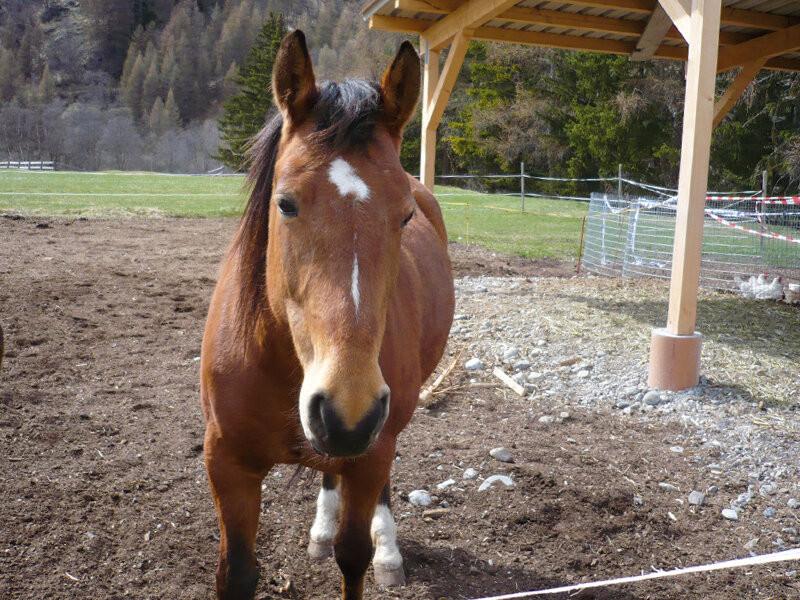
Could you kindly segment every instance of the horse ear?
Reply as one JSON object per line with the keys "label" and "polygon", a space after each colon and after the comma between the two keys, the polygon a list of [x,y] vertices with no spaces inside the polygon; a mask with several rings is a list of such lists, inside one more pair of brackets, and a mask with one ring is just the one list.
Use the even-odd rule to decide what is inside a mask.
{"label": "horse ear", "polygon": [[391,65],[386,69],[381,81],[386,122],[390,132],[395,135],[400,135],[404,126],[412,116],[415,110],[420,91],[420,59],[411,42],[404,41]]}
{"label": "horse ear", "polygon": [[307,47],[305,37],[302,31],[296,30],[284,36],[275,59],[272,77],[273,81],[272,85],[274,98],[276,104],[283,114],[285,120],[291,124],[297,125],[304,121],[310,112],[316,99],[317,91],[312,63]]}

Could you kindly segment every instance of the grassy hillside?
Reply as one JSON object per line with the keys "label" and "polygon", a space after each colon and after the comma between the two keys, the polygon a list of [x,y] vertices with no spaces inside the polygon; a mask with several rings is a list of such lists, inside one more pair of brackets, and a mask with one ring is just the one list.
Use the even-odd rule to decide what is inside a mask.
{"label": "grassy hillside", "polygon": [[[107,217],[142,216],[199,217],[222,217],[239,215],[246,199],[243,177],[184,176],[147,173],[112,172],[94,173],[34,173],[9,171],[0,173],[0,211],[38,215]],[[528,199],[525,214],[519,210],[519,198],[473,192],[439,185],[436,191],[443,210],[450,237],[455,241],[478,244],[497,251],[535,258],[572,258],[576,255],[582,218],[586,213],[586,205],[578,202]]]}

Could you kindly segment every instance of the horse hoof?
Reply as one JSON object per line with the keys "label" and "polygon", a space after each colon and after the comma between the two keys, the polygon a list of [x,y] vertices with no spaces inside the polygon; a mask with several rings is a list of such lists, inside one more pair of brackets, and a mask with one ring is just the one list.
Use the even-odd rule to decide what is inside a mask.
{"label": "horse hoof", "polygon": [[403,566],[401,565],[398,567],[392,568],[377,566],[374,567],[374,576],[377,585],[384,588],[391,587],[397,587],[404,586],[406,582]]}
{"label": "horse hoof", "polygon": [[311,540],[308,545],[308,554],[313,560],[320,561],[324,560],[333,555],[333,546],[332,542],[319,542]]}

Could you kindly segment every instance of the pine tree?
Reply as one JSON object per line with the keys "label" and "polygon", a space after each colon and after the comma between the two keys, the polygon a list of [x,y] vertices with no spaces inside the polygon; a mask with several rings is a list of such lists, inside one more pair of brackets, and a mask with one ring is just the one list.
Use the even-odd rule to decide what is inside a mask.
{"label": "pine tree", "polygon": [[180,128],[182,123],[181,119],[181,115],[172,89],[170,87],[165,104],[165,113],[166,117],[164,121],[168,124],[167,129],[174,128]]}
{"label": "pine tree", "polygon": [[158,136],[164,133],[165,129],[166,119],[165,105],[161,98],[157,97],[148,115],[148,126],[151,132]]}
{"label": "pine tree", "polygon": [[50,72],[49,65],[46,64],[41,76],[38,88],[38,94],[39,100],[43,103],[48,103],[52,101],[55,95],[55,84]]}
{"label": "pine tree", "polygon": [[245,150],[249,141],[264,125],[267,112],[272,107],[271,77],[275,58],[282,39],[287,30],[282,15],[271,13],[269,19],[263,26],[236,79],[236,83],[240,89],[239,93],[227,100],[224,105],[224,113],[218,123],[222,140],[217,158],[230,167],[239,170],[248,167]]}
{"label": "pine tree", "polygon": [[234,61],[229,67],[223,78],[222,99],[225,100],[232,97],[238,90],[237,84],[238,72],[238,66]]}
{"label": "pine tree", "polygon": [[162,84],[158,68],[158,62],[157,57],[153,54],[143,82],[141,103],[142,111],[144,115],[154,103],[156,98],[160,97]]}
{"label": "pine tree", "polygon": [[138,119],[141,115],[141,104],[143,83],[146,74],[143,57],[140,53],[136,59],[132,68],[129,76],[122,91],[123,98],[134,115]]}

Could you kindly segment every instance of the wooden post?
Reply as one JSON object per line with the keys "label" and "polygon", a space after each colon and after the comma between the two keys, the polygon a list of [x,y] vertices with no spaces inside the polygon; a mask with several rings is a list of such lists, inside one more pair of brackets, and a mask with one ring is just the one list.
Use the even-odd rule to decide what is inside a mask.
{"label": "wooden post", "polygon": [[[423,83],[424,87],[424,96],[430,95],[423,110],[421,158],[421,171],[422,183],[432,191],[434,185],[435,163],[435,142],[437,129],[445,110],[467,51],[470,38],[473,32],[469,30],[456,34],[449,48],[447,57],[442,72],[438,73],[438,53],[434,54],[425,38],[422,38],[424,47],[430,56],[425,66],[426,78]],[[436,56],[436,61],[432,60]]]}
{"label": "wooden post", "polygon": [[521,211],[525,213],[525,171],[524,162],[520,162],[520,189],[521,207]]}
{"label": "wooden post", "polygon": [[618,164],[618,198],[621,202],[622,198],[623,183],[622,178],[623,180],[622,163]]}
{"label": "wooden post", "polygon": [[705,199],[707,187],[710,147],[714,109],[715,79],[717,63],[721,6],[721,0],[693,0],[688,40],[689,46],[688,54],[678,198],[667,328],[653,330],[650,355],[649,386],[660,389],[681,390],[696,385],[699,378],[701,336],[695,331],[697,300],[701,265]]}
{"label": "wooden post", "polygon": [[428,127],[428,115],[430,103],[439,80],[439,65],[440,55],[439,51],[431,50],[426,40],[421,38],[421,49],[423,61],[422,123],[421,135],[420,172],[420,180],[431,192],[434,188],[435,170],[436,140],[436,127]]}

